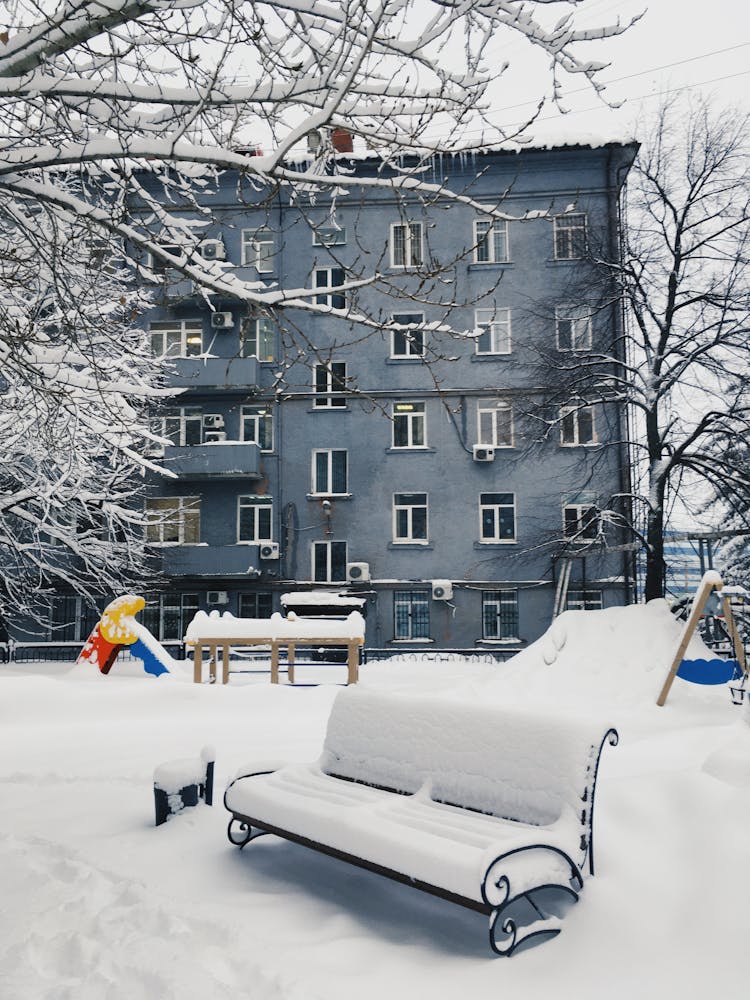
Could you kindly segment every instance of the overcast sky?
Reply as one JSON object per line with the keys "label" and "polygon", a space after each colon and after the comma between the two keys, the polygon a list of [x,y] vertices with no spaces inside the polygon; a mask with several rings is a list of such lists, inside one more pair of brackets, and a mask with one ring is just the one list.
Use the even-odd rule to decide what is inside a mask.
{"label": "overcast sky", "polygon": [[[676,90],[683,94],[712,93],[721,105],[736,105],[750,111],[750,0],[586,0],[577,16],[579,23],[597,25],[614,23],[618,16],[624,20],[645,9],[643,18],[622,36],[580,47],[586,57],[612,63],[600,78],[610,83],[607,94],[613,100],[626,102],[620,111],[608,110],[583,83],[569,80],[567,103],[571,112],[563,117],[551,108],[544,111],[536,129],[541,138],[574,139],[576,133],[605,133],[613,138],[629,136],[639,114],[646,114],[658,104],[659,93]],[[497,88],[492,97],[492,121],[510,124],[521,121],[535,107],[527,99],[540,97],[542,84],[548,82],[544,62],[536,61],[527,44],[519,39],[504,47],[498,44],[498,58],[509,58],[513,65],[502,85]]]}

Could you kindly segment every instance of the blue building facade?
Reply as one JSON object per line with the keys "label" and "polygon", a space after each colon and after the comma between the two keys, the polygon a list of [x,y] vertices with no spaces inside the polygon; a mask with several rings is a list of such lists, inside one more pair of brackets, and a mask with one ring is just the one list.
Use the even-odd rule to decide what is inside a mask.
{"label": "blue building facade", "polygon": [[[636,147],[614,144],[500,152],[433,162],[428,180],[508,213],[512,220],[498,220],[469,205],[437,196],[428,200],[365,186],[306,204],[283,189],[270,196],[226,172],[204,199],[211,221],[201,248],[229,272],[271,288],[320,288],[314,314],[292,306],[255,313],[236,299],[200,296],[180,275],[168,275],[160,303],[146,317],[155,354],[171,358],[171,384],[183,391],[154,417],[153,429],[172,443],[151,452],[175,477],[152,479],[148,530],[165,584],[150,599],[146,622],[162,640],[179,639],[197,608],[227,610],[242,616],[264,616],[281,608],[281,596],[325,590],[340,604],[347,595],[365,600],[368,648],[515,649],[540,636],[559,607],[603,607],[631,600],[632,575],[624,537],[601,513],[628,490],[623,414],[616,403],[592,405],[575,397],[550,411],[545,435],[539,433],[539,403],[545,396],[544,356],[566,362],[622,342],[620,305],[612,294],[604,307],[586,301],[587,247],[595,244],[617,252],[621,190]],[[379,169],[375,159],[358,158],[347,167],[364,181]]]}

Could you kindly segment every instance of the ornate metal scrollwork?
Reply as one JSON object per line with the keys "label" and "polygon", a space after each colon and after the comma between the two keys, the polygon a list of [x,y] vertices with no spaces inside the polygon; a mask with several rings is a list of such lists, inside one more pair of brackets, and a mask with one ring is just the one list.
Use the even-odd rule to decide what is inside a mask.
{"label": "ornate metal scrollwork", "polygon": [[268,831],[260,828],[254,828],[246,821],[233,815],[229,822],[227,830],[227,835],[231,844],[241,849],[249,842],[263,835],[267,835]]}

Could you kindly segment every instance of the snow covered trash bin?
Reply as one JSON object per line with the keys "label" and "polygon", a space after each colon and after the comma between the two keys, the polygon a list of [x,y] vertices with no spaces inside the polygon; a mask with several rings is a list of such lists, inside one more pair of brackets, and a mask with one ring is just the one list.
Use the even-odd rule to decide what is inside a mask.
{"label": "snow covered trash bin", "polygon": [[175,760],[159,765],[154,772],[155,825],[159,826],[166,822],[170,815],[174,815],[187,807],[197,805],[200,800],[212,806],[215,752],[212,746],[204,746],[199,757]]}
{"label": "snow covered trash bin", "polygon": [[617,731],[605,726],[497,706],[351,688],[341,691],[334,702],[320,759],[310,764],[255,763],[241,769],[225,791],[224,804],[232,814],[228,829],[229,842],[241,848],[260,835],[274,834],[490,916],[490,947],[498,954],[509,955],[525,940],[560,933],[560,919],[542,911],[540,899],[553,899],[552,912],[561,899],[578,900],[586,867],[593,876],[593,804],[602,746],[617,743]]}

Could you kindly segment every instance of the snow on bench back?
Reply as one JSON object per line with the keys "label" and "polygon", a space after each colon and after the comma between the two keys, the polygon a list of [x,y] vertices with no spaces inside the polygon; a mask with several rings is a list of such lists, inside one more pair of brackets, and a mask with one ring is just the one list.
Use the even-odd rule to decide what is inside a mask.
{"label": "snow on bench back", "polygon": [[284,618],[278,611],[266,619],[237,618],[229,612],[220,613],[214,610],[208,614],[199,610],[187,627],[185,641],[190,644],[214,640],[231,639],[239,642],[243,639],[265,639],[272,641],[335,639],[364,641],[365,625],[363,616],[355,610],[342,620],[308,617],[299,617],[292,611]]}
{"label": "snow on bench back", "polygon": [[549,716],[427,697],[387,694],[348,687],[337,696],[329,720],[321,763],[322,770],[329,774],[407,793],[416,793],[426,782],[431,799],[537,825],[552,824],[571,806],[581,824],[582,796],[590,802],[596,758],[606,730]]}

